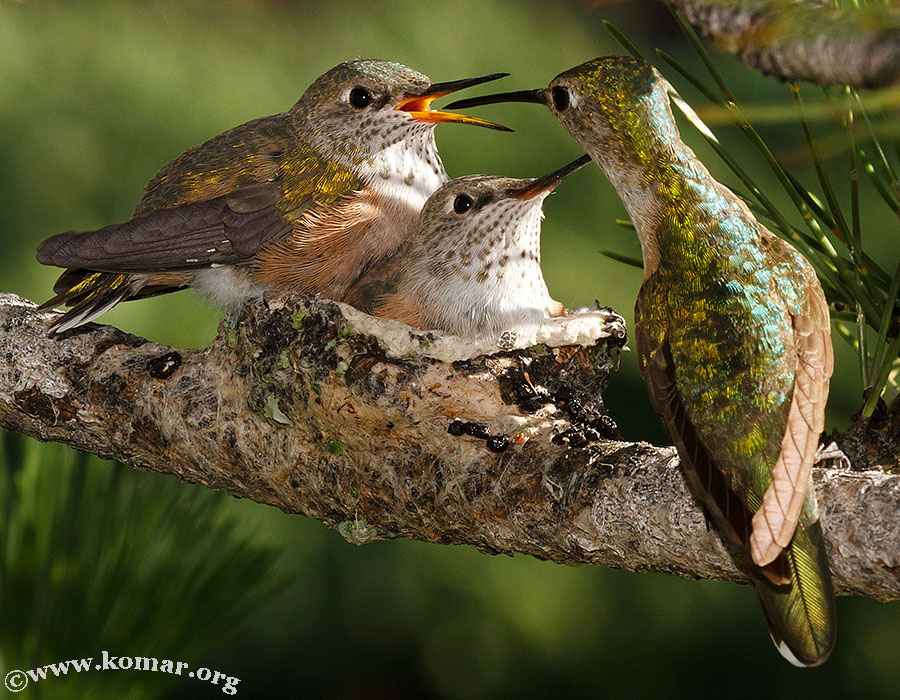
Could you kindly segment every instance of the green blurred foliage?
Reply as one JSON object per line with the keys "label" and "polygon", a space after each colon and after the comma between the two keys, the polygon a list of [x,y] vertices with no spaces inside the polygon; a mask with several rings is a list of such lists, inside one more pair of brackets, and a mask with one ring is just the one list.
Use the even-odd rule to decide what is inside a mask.
{"label": "green blurred foliage", "polygon": [[[595,697],[617,694],[752,697],[894,697],[900,680],[894,652],[900,644],[900,606],[841,598],[838,648],[824,668],[801,672],[787,665],[771,646],[754,594],[747,587],[593,568],[570,569],[526,558],[488,557],[473,550],[394,541],[353,548],[320,524],[221,496],[222,509],[261,528],[253,541],[276,544],[291,585],[228,633],[209,628],[194,608],[175,613],[152,601],[138,611],[157,635],[197,635],[206,650],[202,664],[240,678],[240,697],[389,698]],[[148,178],[182,150],[242,121],[287,109],[314,78],[338,62],[361,55],[402,61],[440,81],[495,71],[513,72],[496,89],[542,87],[558,72],[597,55],[621,52],[599,23],[610,18],[647,52],[659,45],[690,66],[697,63],[659,2],[629,3],[597,8],[597,3],[533,0],[262,2],[238,1],[66,2],[28,1],[0,5],[0,240],[5,252],[0,265],[0,287],[40,301],[49,296],[56,272],[34,262],[36,243],[61,230],[94,228],[128,218]],[[639,251],[634,233],[613,223],[626,212],[597,168],[585,168],[562,187],[545,205],[543,260],[550,291],[569,306],[599,301],[617,308],[630,321],[641,272],[601,256],[602,248],[635,257]],[[497,105],[477,112],[516,128],[515,135],[446,124],[436,134],[447,169],[454,176],[477,172],[522,176],[541,175],[579,155],[579,149],[544,109],[525,105]],[[119,306],[103,319],[126,330],[173,345],[201,347],[213,336],[219,315],[187,292]],[[645,397],[632,353],[626,353],[605,397],[627,438],[668,441]],[[854,353],[837,342],[838,366],[830,403],[830,426],[844,426],[861,402]],[[790,103],[785,87],[753,74],[731,58],[717,54],[721,69],[744,103]],[[863,190],[864,235],[871,255],[896,265],[896,222]],[[731,126],[715,130],[777,204],[789,207],[763,162]],[[150,511],[134,509],[128,522],[110,523],[118,538],[162,539],[172,536]],[[804,143],[798,126],[782,122],[758,127],[778,152],[799,152]],[[169,494],[188,488],[170,479],[123,470],[115,478]],[[258,566],[223,571],[221,586],[250,586],[275,574]],[[686,128],[686,139],[723,182],[737,184],[704,143]],[[97,619],[82,623],[89,639],[103,640],[108,604],[86,598]],[[67,651],[40,652],[37,664],[94,653],[95,645],[73,641]],[[168,698],[210,697],[197,681],[185,681]],[[192,537],[182,539],[183,552],[202,560],[211,556]],[[193,575],[182,559],[169,576],[188,585]],[[697,93],[669,72],[668,76],[686,98],[702,105]],[[149,675],[120,672],[129,682],[149,687]],[[66,508],[63,501],[45,505],[48,522]],[[796,175],[812,187],[815,175],[807,168]],[[4,583],[0,605],[16,607]],[[162,648],[139,648],[134,654],[164,655]],[[210,528],[201,507],[195,528]],[[125,600],[126,588],[105,595]],[[75,639],[60,627],[59,642]],[[51,586],[46,595],[63,596],[66,592]]]}
{"label": "green blurred foliage", "polygon": [[[265,540],[261,530],[240,520],[225,495],[139,472],[55,445],[43,445],[20,435],[0,431],[0,453],[4,466],[0,492],[0,677],[15,669],[23,671],[59,661],[89,657],[99,664],[104,650],[113,656],[144,656],[193,663],[209,646],[208,638],[228,633],[252,608],[281,589],[287,578],[275,565],[277,549]],[[72,673],[29,684],[19,698],[156,698],[181,679],[167,673],[147,673],[137,685],[127,672],[96,673]],[[247,570],[264,574],[248,582],[243,577]]]}

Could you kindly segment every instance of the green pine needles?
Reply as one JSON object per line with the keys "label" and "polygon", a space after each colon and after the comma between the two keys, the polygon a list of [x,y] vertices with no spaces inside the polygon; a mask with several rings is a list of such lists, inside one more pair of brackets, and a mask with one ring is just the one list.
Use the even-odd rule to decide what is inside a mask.
{"label": "green pine needles", "polygon": [[[13,669],[26,670],[68,660],[93,657],[96,664],[104,649],[112,655],[152,657],[197,664],[237,623],[285,582],[284,575],[273,575],[274,552],[259,545],[255,530],[237,522],[229,496],[100,460],[60,445],[38,443],[21,435],[0,431],[0,528],[0,678]],[[20,697],[142,700],[161,697],[167,689],[186,678],[166,673],[91,670],[30,682]]]}

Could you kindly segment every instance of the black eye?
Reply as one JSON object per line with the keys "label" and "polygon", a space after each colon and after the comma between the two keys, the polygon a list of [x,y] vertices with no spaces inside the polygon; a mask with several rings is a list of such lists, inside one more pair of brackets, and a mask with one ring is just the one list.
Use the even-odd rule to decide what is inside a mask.
{"label": "black eye", "polygon": [[366,107],[371,103],[373,98],[371,93],[364,88],[356,87],[351,90],[349,94],[349,100],[352,105],[357,108],[362,109]]}
{"label": "black eye", "polygon": [[569,93],[567,89],[562,87],[557,86],[552,89],[551,94],[554,105],[557,111],[563,111],[569,107]]}
{"label": "black eye", "polygon": [[473,204],[473,200],[467,195],[458,195],[454,201],[453,207],[455,212],[459,214],[463,214],[471,208]]}

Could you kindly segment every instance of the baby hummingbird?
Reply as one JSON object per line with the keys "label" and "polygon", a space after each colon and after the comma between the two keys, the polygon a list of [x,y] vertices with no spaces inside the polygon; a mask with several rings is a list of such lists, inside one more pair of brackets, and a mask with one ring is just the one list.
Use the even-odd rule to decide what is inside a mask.
{"label": "baby hummingbird", "polygon": [[543,201],[558,184],[591,160],[587,155],[543,177],[526,179],[478,175],[457,178],[440,187],[424,204],[416,230],[399,252],[370,275],[362,277],[348,294],[348,302],[371,314],[399,320],[417,328],[439,330],[468,337],[497,337],[506,330],[524,333],[538,329],[545,317],[566,315],[563,305],[550,297],[540,266],[540,239]]}
{"label": "baby hummingbird", "polygon": [[355,60],[336,66],[317,79],[289,111],[244,123],[188,150],[162,169],[148,184],[131,220],[89,232],[67,232],[52,237],[38,247],[39,262],[67,268],[53,288],[57,295],[42,306],[64,303],[73,308],[52,324],[57,333],[88,322],[124,300],[151,296],[193,286],[222,306],[231,307],[268,289],[323,295],[339,301],[360,273],[398,249],[412,230],[422,206],[430,194],[448,180],[432,132],[437,123],[454,122],[505,130],[509,129],[472,117],[429,109],[434,98],[504,76],[500,74],[434,84],[427,77],[401,64],[378,60]]}
{"label": "baby hummingbird", "polygon": [[635,310],[636,338],[640,366],[653,402],[676,446],[690,487],[735,549],[755,585],[776,647],[792,664],[810,666],[822,663],[832,651],[836,634],[835,600],[810,472],[816,457],[833,363],[829,314],[824,293],[808,260],[760,224],[739,198],[715,179],[681,139],[670,106],[671,87],[650,64],[629,57],[613,56],[592,60],[556,76],[547,88],[462,100],[451,108],[505,101],[544,103],[604,171],[625,205],[635,225],[642,249],[644,275]]}

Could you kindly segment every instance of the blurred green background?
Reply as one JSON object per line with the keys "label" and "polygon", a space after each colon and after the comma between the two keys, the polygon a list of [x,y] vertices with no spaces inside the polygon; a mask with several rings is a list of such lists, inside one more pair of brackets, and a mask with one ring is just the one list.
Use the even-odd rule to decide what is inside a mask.
{"label": "blurred green background", "polygon": [[[109,652],[183,659],[240,678],[239,697],[388,698],[603,697],[619,693],[677,697],[897,697],[900,606],[841,598],[838,648],[823,668],[804,672],[788,666],[771,646],[755,596],[748,587],[586,567],[574,569],[525,558],[488,557],[473,550],[399,541],[354,548],[316,522],[96,460],[74,461],[69,451],[6,437],[3,453],[7,480],[0,576],[0,671]],[[148,178],[181,151],[243,121],[289,108],[310,82],[335,63],[358,56],[398,60],[439,81],[496,71],[512,72],[496,89],[542,87],[558,72],[596,56],[621,51],[600,24],[610,18],[646,52],[658,45],[693,66],[697,61],[660,2],[612,4],[539,0],[417,0],[300,2],[274,1],[4,2],[0,10],[0,288],[40,301],[48,297],[57,272],[36,264],[34,250],[39,241],[62,230],[95,228],[128,218]],[[599,301],[620,310],[630,322],[641,271],[603,257],[601,249],[639,256],[634,232],[614,224],[625,212],[598,168],[587,168],[545,203],[543,266],[552,294],[569,306]],[[544,174],[581,153],[546,111],[534,106],[499,105],[476,112],[516,128],[514,135],[452,125],[438,126],[437,141],[451,177],[478,172],[526,177]],[[102,319],[133,333],[178,346],[203,347],[213,336],[220,315],[187,292],[120,306]],[[39,683],[40,697],[216,697],[220,690],[190,678],[171,688],[143,673],[85,673],[76,695],[55,678]],[[668,442],[645,396],[632,353],[626,353],[605,398],[627,438]],[[869,253],[892,270],[897,261],[896,221],[863,185],[863,235]],[[853,351],[837,340],[838,365],[829,406],[829,429],[846,427],[861,399]],[[787,87],[751,73],[729,56],[715,54],[742,103],[791,104]],[[787,204],[761,160],[731,127],[715,131],[776,202]],[[775,150],[793,158],[804,142],[798,126],[787,122],[758,127]],[[687,127],[686,137],[721,180],[734,184],[724,167]],[[40,567],[14,544],[24,531],[46,560]],[[687,99],[702,106],[698,93],[664,70]],[[178,593],[198,578],[206,575],[202,595]],[[119,515],[99,508],[132,493]],[[165,562],[165,572],[134,573],[148,561]],[[213,556],[208,533],[221,537],[226,556]],[[842,173],[847,166],[838,152],[827,164]],[[53,568],[63,550],[68,578]],[[812,187],[815,181],[810,168],[795,173]],[[120,565],[111,573],[101,566],[112,557]],[[13,513],[31,526],[12,527]],[[159,577],[176,584],[160,591]],[[157,511],[177,502],[166,518]]]}

